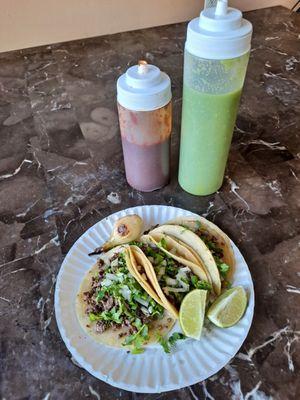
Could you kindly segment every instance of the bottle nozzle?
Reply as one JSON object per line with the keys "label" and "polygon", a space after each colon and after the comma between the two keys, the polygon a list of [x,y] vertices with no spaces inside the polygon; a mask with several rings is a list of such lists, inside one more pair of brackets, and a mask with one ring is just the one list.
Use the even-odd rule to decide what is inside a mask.
{"label": "bottle nozzle", "polygon": [[138,63],[138,73],[141,74],[147,73],[148,69],[148,65],[147,61],[143,60],[139,60]]}
{"label": "bottle nozzle", "polygon": [[215,16],[223,16],[227,14],[228,2],[227,0],[218,0],[215,11]]}

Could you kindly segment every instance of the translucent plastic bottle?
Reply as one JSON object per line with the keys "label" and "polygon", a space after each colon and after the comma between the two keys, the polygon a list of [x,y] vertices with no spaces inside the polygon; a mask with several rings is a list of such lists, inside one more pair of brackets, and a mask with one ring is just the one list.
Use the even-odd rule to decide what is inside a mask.
{"label": "translucent plastic bottle", "polygon": [[227,8],[227,1],[218,0],[217,7],[207,8],[201,12],[200,17],[193,20],[189,23],[185,48],[184,62],[183,97],[181,135],[179,174],[179,182],[183,189],[190,193],[197,195],[208,195],[218,190],[222,184],[242,89],[246,72],[249,56],[252,28],[251,23],[243,19],[240,11],[232,8]]}
{"label": "translucent plastic bottle", "polygon": [[140,61],[139,65],[129,68],[126,73],[119,78],[117,86],[118,88],[118,105],[119,119],[126,175],[128,183],[135,189],[146,192],[155,190],[160,188],[167,184],[169,180],[170,170],[170,142],[172,123],[171,86],[169,77],[158,68],[143,61]]}

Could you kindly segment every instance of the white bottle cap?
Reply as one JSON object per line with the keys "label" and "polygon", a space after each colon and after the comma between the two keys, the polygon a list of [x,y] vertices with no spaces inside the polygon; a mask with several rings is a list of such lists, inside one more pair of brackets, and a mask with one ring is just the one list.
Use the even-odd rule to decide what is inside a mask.
{"label": "white bottle cap", "polygon": [[186,46],[186,50],[192,54],[205,59],[217,59],[221,60],[239,57],[249,51],[251,46],[252,24],[248,21],[242,18],[242,13],[238,10],[227,6],[227,0],[218,0],[216,7],[207,8],[202,11],[199,18],[195,18],[188,24]]}
{"label": "white bottle cap", "polygon": [[165,73],[160,71],[158,67],[149,64],[145,61],[139,61],[139,64],[131,67],[122,75],[118,78],[117,85],[117,100],[120,105],[128,109],[135,111],[151,111],[162,107],[169,103],[171,99],[171,82],[169,76]]}

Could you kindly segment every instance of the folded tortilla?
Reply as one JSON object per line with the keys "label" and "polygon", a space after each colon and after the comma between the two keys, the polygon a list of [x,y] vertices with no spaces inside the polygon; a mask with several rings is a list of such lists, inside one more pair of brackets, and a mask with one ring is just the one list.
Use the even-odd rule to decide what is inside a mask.
{"label": "folded tortilla", "polygon": [[192,249],[192,250],[199,260],[199,266],[205,271],[208,281],[211,282],[214,291],[217,296],[221,293],[221,280],[219,272],[215,261],[213,256],[203,241],[192,231],[188,229],[184,226],[176,225],[166,224],[158,227],[154,229],[149,232],[149,236],[154,238],[159,236],[158,235],[164,234],[173,238],[179,241],[183,244],[188,248]]}
{"label": "folded tortilla", "polygon": [[[132,253],[135,258],[139,264],[139,268],[143,268],[143,271],[147,274],[147,278],[150,282],[160,300],[158,303],[163,305],[163,306],[176,320],[179,316],[179,311],[169,302],[159,285],[154,269],[151,263],[143,252],[139,247],[135,246],[131,246]],[[146,238],[144,235],[144,241]]]}
{"label": "folded tortilla", "polygon": [[[124,326],[117,329],[109,328],[102,333],[97,332],[95,321],[91,322],[87,311],[88,306],[84,298],[84,293],[89,291],[92,286],[92,279],[97,273],[99,267],[97,262],[86,274],[80,286],[76,299],[75,307],[78,320],[85,334],[93,338],[96,342],[115,347],[123,347],[123,343],[127,335],[129,335],[129,328]],[[110,258],[115,254],[124,253],[126,264],[128,271],[146,292],[159,304],[165,306],[151,286],[151,282],[147,278],[145,279],[142,271],[138,271],[137,267],[141,264],[140,260],[131,250],[129,246],[119,246],[112,249],[100,257],[106,264]],[[170,331],[175,322],[175,317],[166,310],[165,311],[163,317],[152,321],[149,325],[149,338],[143,346],[157,341],[157,334],[164,335]]]}
{"label": "folded tortilla", "polygon": [[[151,231],[148,235],[143,235],[140,239],[141,242],[148,245],[156,247],[167,256],[178,262],[181,265],[189,268],[190,272],[198,277],[200,281],[204,281],[210,283],[210,278],[203,267],[202,262],[196,254],[190,248],[174,238],[165,234]],[[179,307],[178,309],[173,305],[164,292],[158,280],[154,267],[148,258],[138,246],[135,251],[139,252],[148,277],[160,298],[163,302],[165,307],[171,314],[177,318],[179,317]],[[164,241],[164,247],[162,244],[162,238]]]}
{"label": "folded tortilla", "polygon": [[222,261],[231,267],[227,278],[228,279],[232,278],[235,267],[236,262],[230,238],[216,225],[203,217],[187,216],[189,217],[179,217],[167,222],[167,224],[171,224],[180,225],[189,229],[195,233],[201,238],[201,235],[205,235],[209,238],[213,238],[217,244],[218,247],[222,249],[223,253]]}

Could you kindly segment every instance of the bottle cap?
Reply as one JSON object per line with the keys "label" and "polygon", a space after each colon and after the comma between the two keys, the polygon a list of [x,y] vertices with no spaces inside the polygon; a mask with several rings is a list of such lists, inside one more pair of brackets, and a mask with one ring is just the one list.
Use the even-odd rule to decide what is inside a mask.
{"label": "bottle cap", "polygon": [[227,0],[218,0],[216,7],[212,7],[206,8],[200,13],[200,17],[194,19],[188,24],[186,46],[186,50],[192,54],[202,58],[211,59],[221,59],[219,60],[234,58],[238,57],[248,52],[251,46],[252,24],[243,18],[241,11],[227,6]]}
{"label": "bottle cap", "polygon": [[169,103],[171,99],[171,82],[169,77],[166,73],[161,72],[159,68],[153,65],[149,64],[145,61],[141,60],[138,64],[129,68],[126,72],[118,78],[117,85],[117,100],[120,105],[128,109],[135,111],[151,111],[162,107]]}

